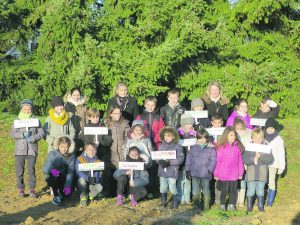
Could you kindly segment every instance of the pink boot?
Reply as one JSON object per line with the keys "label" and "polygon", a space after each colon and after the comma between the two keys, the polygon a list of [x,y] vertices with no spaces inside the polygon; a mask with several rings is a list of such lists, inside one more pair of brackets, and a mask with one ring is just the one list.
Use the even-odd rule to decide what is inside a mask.
{"label": "pink boot", "polygon": [[117,204],[115,205],[120,206],[123,204],[122,198],[123,200],[123,196],[120,194],[118,194],[117,197]]}
{"label": "pink boot", "polygon": [[135,195],[131,195],[130,198],[131,196],[130,200],[131,198],[131,205],[134,206],[138,206],[138,204],[135,198]]}

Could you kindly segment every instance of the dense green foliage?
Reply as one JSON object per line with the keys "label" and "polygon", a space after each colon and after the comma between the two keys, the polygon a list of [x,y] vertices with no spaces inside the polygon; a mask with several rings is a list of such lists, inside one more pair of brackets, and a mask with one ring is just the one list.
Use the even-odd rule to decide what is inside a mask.
{"label": "dense green foliage", "polygon": [[[135,96],[141,105],[146,95],[163,96],[167,88],[176,86],[182,89],[182,101],[203,95],[210,80],[220,80],[224,86],[225,95],[233,101],[237,98],[244,97],[248,99],[251,112],[255,111],[262,97],[270,96],[282,106],[281,117],[298,114],[299,102],[298,97],[300,70],[300,40],[299,5],[297,1],[283,0],[279,1],[241,0],[230,8],[228,1],[180,0],[162,0],[158,1],[140,0],[104,0],[104,7],[96,7],[95,2],[91,0],[0,0],[0,40],[0,76],[1,102],[0,109],[6,107],[10,111],[15,111],[18,101],[22,98],[33,98],[39,112],[45,114],[52,95],[62,95],[73,86],[79,86],[90,99],[89,105],[104,110],[108,99],[112,96],[112,88],[116,82],[123,80],[128,83],[131,96]],[[5,52],[15,46],[21,56],[16,58],[5,56]],[[38,43],[36,50],[29,51],[27,47],[29,39]]]}

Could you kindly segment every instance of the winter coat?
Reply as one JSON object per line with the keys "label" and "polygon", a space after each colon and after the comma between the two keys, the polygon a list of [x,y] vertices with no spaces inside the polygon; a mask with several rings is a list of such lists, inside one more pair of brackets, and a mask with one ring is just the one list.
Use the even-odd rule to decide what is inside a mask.
{"label": "winter coat", "polygon": [[[137,102],[135,98],[131,96],[128,96],[128,102],[125,109],[122,111],[122,115],[125,119],[129,121],[130,124],[130,126],[133,121],[135,117],[136,118],[139,113],[139,108]],[[108,110],[111,106],[115,105],[119,105],[118,104],[116,97],[117,96],[115,96],[110,99],[109,98],[108,105]]]}
{"label": "winter coat", "polygon": [[109,129],[110,134],[111,132],[113,142],[110,148],[111,149],[105,149],[104,155],[103,159],[107,166],[114,168],[119,166],[118,165],[119,161],[123,161],[124,159],[124,148],[127,138],[129,130],[130,130],[129,121],[124,119],[119,120],[121,121],[116,122],[106,123],[106,124]]}
{"label": "winter coat", "polygon": [[284,170],[285,170],[286,163],[285,156],[285,151],[284,142],[281,136],[278,135],[275,139],[274,139],[268,144],[270,145],[272,150],[272,154],[274,158],[274,162],[270,165],[269,166],[269,167],[276,168],[283,171]]}
{"label": "winter coat", "polygon": [[[134,186],[132,187],[141,187],[146,186],[149,182],[149,175],[147,171],[148,170],[133,170],[133,174]],[[114,172],[114,178],[117,180],[118,177],[122,175],[125,175],[126,170],[122,170],[118,169]]]}
{"label": "winter coat", "polygon": [[177,128],[181,127],[180,126],[180,120],[182,113],[183,115],[185,110],[184,107],[179,104],[178,104],[173,108],[168,105],[170,104],[167,104],[161,108],[160,111],[160,115],[163,119],[165,125],[167,126],[171,126]]}
{"label": "winter coat", "polygon": [[244,166],[241,152],[236,141],[232,145],[228,143],[224,145],[217,148],[217,161],[216,168],[214,172],[214,176],[218,178],[221,181],[234,181],[239,179],[239,177],[243,176],[244,170]]}
{"label": "winter coat", "polygon": [[245,116],[240,115],[235,111],[233,111],[230,116],[227,120],[226,124],[226,128],[228,126],[233,126],[234,124],[235,117],[236,119],[237,117],[245,122],[246,126],[248,129],[252,129],[252,126],[250,124],[250,117],[248,113],[247,112]]}
{"label": "winter coat", "polygon": [[160,130],[165,126],[163,119],[160,115],[154,112],[149,113],[151,112],[144,111],[144,112],[136,117],[136,120],[143,120],[144,125],[148,131],[149,137],[154,145],[155,149],[158,149],[160,141],[159,134]]}
{"label": "winter coat", "polygon": [[209,118],[210,117],[214,115],[214,114],[219,113],[222,117],[224,121],[226,121],[228,117],[228,109],[227,104],[229,104],[229,100],[227,99],[221,99],[216,102],[212,101],[208,98],[207,97],[203,97],[202,99],[204,103],[205,107],[208,111]]}
{"label": "winter coat", "polygon": [[167,151],[176,150],[176,159],[169,160],[170,162],[170,166],[165,168],[163,168],[160,164],[158,170],[158,175],[159,177],[170,178],[178,179],[179,170],[179,166],[183,163],[184,159],[183,147],[178,144],[176,144],[173,142],[169,143],[163,142],[160,146],[158,150],[159,151]]}
{"label": "winter coat", "polygon": [[[14,128],[14,124],[12,124],[11,131],[11,135],[12,137],[15,141],[15,155],[28,155],[37,157],[38,155],[38,146],[37,142],[41,139],[42,139],[44,135],[44,131],[39,121],[39,127],[30,127],[28,130],[29,134],[30,132],[30,137],[31,143],[27,143],[27,142],[23,135],[24,131],[26,131],[26,128]],[[20,118],[16,118],[17,121]],[[34,119],[34,118],[35,117],[31,118]]]}
{"label": "winter coat", "polygon": [[278,115],[280,110],[280,107],[278,106],[274,108],[270,108],[272,109],[268,112],[262,112],[259,108],[256,112],[252,117],[253,118],[266,119],[271,118],[271,117],[275,119]]}
{"label": "winter coat", "polygon": [[187,155],[185,165],[185,170],[191,172],[191,176],[194,177],[202,178],[211,179],[216,166],[216,152],[214,148],[210,147],[206,147],[202,148],[200,145],[196,144],[197,145],[192,146],[190,150]]}
{"label": "winter coat", "polygon": [[[89,176],[92,176],[91,173],[91,171],[79,171],[79,164],[89,163],[93,163],[100,162],[100,161],[96,155],[92,158],[88,157],[85,153],[83,153],[78,157],[77,158],[75,163],[76,173],[78,178],[82,178],[86,180],[87,181]],[[96,183],[100,183],[101,179],[101,171],[93,171],[93,178],[94,176],[96,179]]]}
{"label": "winter coat", "polygon": [[244,162],[247,167],[246,175],[245,177],[246,181],[260,181],[267,182],[268,180],[268,165],[272,164],[274,160],[272,153],[268,154],[264,153],[261,153],[256,165],[254,163],[254,158],[256,154],[256,152],[249,151],[245,151],[243,155]]}

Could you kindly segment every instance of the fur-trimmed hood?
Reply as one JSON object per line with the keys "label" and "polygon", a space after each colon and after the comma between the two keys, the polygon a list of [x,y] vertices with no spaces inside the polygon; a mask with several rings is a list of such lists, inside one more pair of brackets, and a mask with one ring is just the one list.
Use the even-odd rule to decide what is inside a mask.
{"label": "fur-trimmed hood", "polygon": [[71,103],[76,106],[80,105],[84,105],[88,100],[88,97],[84,96],[80,96],[80,98],[79,102],[74,102],[71,96],[71,93],[69,92],[68,91],[64,97],[64,102],[66,103],[70,102],[68,103]]}
{"label": "fur-trimmed hood", "polygon": [[53,143],[53,149],[58,150],[58,139],[61,137],[68,137],[70,139],[71,143],[71,144],[68,150],[68,154],[72,154],[74,152],[75,148],[75,143],[73,139],[74,138],[72,138],[68,135],[60,135],[56,137]]}
{"label": "fur-trimmed hood", "polygon": [[159,134],[159,135],[161,142],[164,142],[164,137],[165,133],[172,133],[174,136],[175,137],[174,142],[177,143],[179,142],[179,136],[175,128],[170,126],[165,126],[167,127],[162,128]]}
{"label": "fur-trimmed hood", "polygon": [[[229,104],[229,99],[225,97],[221,98],[219,100],[220,105],[223,105],[221,106]],[[212,102],[210,98],[206,96],[202,97],[202,100],[206,103],[208,104]]]}

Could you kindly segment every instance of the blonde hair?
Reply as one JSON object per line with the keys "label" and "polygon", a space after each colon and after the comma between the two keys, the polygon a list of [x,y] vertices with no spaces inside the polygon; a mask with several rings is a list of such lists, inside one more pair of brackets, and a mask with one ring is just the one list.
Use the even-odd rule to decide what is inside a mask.
{"label": "blonde hair", "polygon": [[212,86],[217,86],[219,88],[220,94],[220,99],[223,99],[224,98],[223,93],[223,89],[221,84],[217,81],[211,81],[208,86],[206,91],[205,98],[210,99],[210,91]]}
{"label": "blonde hair", "polygon": [[125,82],[121,81],[122,82],[118,82],[115,86],[113,91],[115,96],[117,95],[117,89],[122,86],[126,87],[127,89],[127,94],[128,92],[128,87]]}

